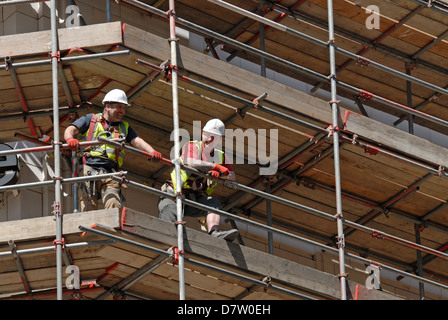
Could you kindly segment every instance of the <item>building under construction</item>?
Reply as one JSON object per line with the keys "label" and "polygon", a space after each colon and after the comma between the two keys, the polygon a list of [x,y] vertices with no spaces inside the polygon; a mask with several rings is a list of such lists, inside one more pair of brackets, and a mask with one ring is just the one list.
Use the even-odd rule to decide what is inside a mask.
{"label": "building under construction", "polygon": [[[0,1],[0,122],[0,166],[0,298],[7,300],[129,299],[234,300],[246,299],[317,300],[443,300],[448,298],[448,141],[448,16],[448,2],[440,0],[204,0],[36,1]],[[126,121],[164,157],[162,162],[150,162],[145,154],[129,146],[117,143],[126,153],[121,171],[109,175],[123,184],[124,210],[113,209],[79,212],[77,185],[91,177],[76,176],[76,159],[63,138],[64,129],[83,114],[101,112],[103,96],[114,87],[125,91],[132,106],[126,110]],[[220,118],[234,138],[225,140],[224,150],[233,150],[233,165],[237,177],[234,183],[220,179],[215,194],[224,209],[203,208],[221,214],[222,229],[238,228],[240,235],[233,243],[204,233],[198,218],[186,217],[174,225],[158,218],[157,200],[166,194],[160,188],[177,165],[172,155],[211,118]],[[174,200],[201,208],[198,204],[178,194]]]}

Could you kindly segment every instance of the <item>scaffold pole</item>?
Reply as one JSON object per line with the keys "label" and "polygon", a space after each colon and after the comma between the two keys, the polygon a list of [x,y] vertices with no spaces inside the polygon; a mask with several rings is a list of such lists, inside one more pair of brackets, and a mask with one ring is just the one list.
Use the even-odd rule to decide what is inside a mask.
{"label": "scaffold pole", "polygon": [[[179,118],[178,91],[177,62],[177,46],[175,16],[175,5],[174,0],[169,0],[169,11],[166,13],[169,17],[170,29],[170,38],[169,38],[171,53],[171,69],[172,73],[171,77],[172,85],[173,121],[174,137],[174,148],[176,157],[180,154]],[[182,195],[181,190],[182,186],[181,182],[180,163],[176,161],[174,164],[176,177],[176,188],[175,192],[176,198],[177,220],[176,224],[177,228],[179,257],[178,261],[179,273],[179,300],[185,300],[185,290],[184,267],[184,255],[183,232],[183,224]]]}
{"label": "scaffold pole", "polygon": [[333,131],[333,143],[335,179],[336,203],[336,212],[337,230],[338,234],[337,239],[337,243],[339,251],[339,275],[341,291],[341,300],[347,300],[347,295],[346,291],[347,281],[346,282],[347,275],[345,269],[345,257],[344,255],[345,239],[343,231],[343,218],[341,188],[341,184],[339,146],[339,109],[336,90],[337,90],[336,76],[335,55],[334,23],[333,18],[333,0],[328,0],[328,25],[329,39],[328,46],[329,50],[330,70],[331,98],[330,102],[332,111]]}
{"label": "scaffold pole", "polygon": [[63,300],[62,281],[62,249],[63,245],[62,234],[63,233],[62,226],[61,182],[61,172],[60,151],[59,128],[59,105],[58,82],[58,57],[59,53],[58,48],[57,22],[56,13],[56,0],[51,0],[50,4],[51,10],[51,51],[52,73],[53,103],[54,138],[54,153],[55,173],[55,177],[54,181],[55,185],[55,200],[53,206],[53,211],[56,223],[56,237],[55,241],[56,249],[57,286],[57,300]]}

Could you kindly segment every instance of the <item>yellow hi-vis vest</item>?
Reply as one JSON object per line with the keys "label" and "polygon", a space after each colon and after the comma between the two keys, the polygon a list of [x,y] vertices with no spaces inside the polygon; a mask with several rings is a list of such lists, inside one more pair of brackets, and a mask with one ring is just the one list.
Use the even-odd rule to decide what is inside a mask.
{"label": "yellow hi-vis vest", "polygon": [[[197,182],[197,180],[205,180],[205,178],[187,172],[181,168],[180,170],[182,185],[183,185],[182,189],[187,189],[193,190],[193,183]],[[209,195],[213,192],[218,182],[214,181],[208,184],[204,181],[206,188],[201,190]],[[202,142],[194,141],[189,142],[195,144],[198,150],[198,158],[202,160]],[[213,152],[217,152],[219,156],[219,164],[224,164],[224,152],[215,148]],[[174,191],[176,191],[176,174],[174,168],[171,173],[171,183],[172,181]],[[181,156],[181,161],[183,165],[183,160]],[[185,148],[185,146],[181,149]]]}
{"label": "yellow hi-vis vest", "polygon": [[[90,123],[89,129],[80,136],[80,141],[88,141],[97,140],[97,137],[101,135],[105,138],[111,139],[120,137],[124,138],[127,136],[129,125],[126,121],[121,121],[118,128],[114,127],[107,128],[106,121],[103,116],[101,112],[97,114],[93,114]],[[93,146],[90,147],[90,156],[104,158],[112,161],[117,162],[120,168],[123,163],[123,158],[125,151],[110,145],[104,144],[103,145]]]}

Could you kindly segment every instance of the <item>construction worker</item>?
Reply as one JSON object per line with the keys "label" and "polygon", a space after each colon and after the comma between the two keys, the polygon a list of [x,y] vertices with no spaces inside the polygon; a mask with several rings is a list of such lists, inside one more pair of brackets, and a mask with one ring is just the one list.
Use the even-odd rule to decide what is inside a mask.
{"label": "construction worker", "polygon": [[[79,147],[79,140],[86,141],[96,140],[100,136],[109,139],[120,138],[138,149],[146,152],[150,155],[152,160],[157,161],[161,160],[161,154],[141,138],[137,134],[128,123],[122,120],[125,115],[126,108],[131,105],[128,102],[125,92],[119,89],[113,89],[107,93],[102,101],[104,108],[102,113],[85,115],[76,120],[68,126],[64,133],[64,137],[69,146],[72,151],[78,151]],[[105,208],[117,208],[121,211],[122,206],[120,184],[119,182],[109,177],[105,179],[88,181],[81,183],[79,195],[80,199],[80,211],[85,211],[96,210],[98,207],[98,200],[101,199]],[[80,158],[80,175],[86,176],[116,172],[121,167],[123,160],[124,150],[105,144],[104,145],[92,146],[84,149]],[[80,135],[79,139],[74,137]]]}
{"label": "construction worker", "polygon": [[[211,196],[217,184],[216,179],[219,177],[235,181],[235,173],[231,165],[229,160],[223,151],[214,148],[221,142],[225,132],[225,127],[223,122],[218,119],[212,119],[207,122],[202,131],[202,141],[191,141],[183,146],[180,160],[185,166],[196,169],[205,173],[209,173],[210,179],[190,173],[181,169],[182,193],[185,197],[207,206],[217,209],[222,209],[221,203],[215,198]],[[213,212],[207,212],[184,204],[183,216],[205,217],[205,226],[208,233],[212,236],[232,241],[238,236],[239,232],[235,229],[224,231],[220,231],[220,215]],[[158,204],[159,212],[159,218],[173,223],[177,221],[177,209],[175,201],[169,197],[161,197]],[[176,180],[175,169],[171,173],[171,178],[162,186],[161,190],[173,195],[176,189]]]}

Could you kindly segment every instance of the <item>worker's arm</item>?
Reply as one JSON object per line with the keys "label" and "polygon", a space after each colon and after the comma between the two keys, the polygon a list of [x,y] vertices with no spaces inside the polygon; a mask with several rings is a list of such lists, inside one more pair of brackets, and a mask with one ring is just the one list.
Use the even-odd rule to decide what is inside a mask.
{"label": "worker's arm", "polygon": [[79,133],[78,127],[71,125],[67,127],[64,133],[64,138],[66,141],[71,138],[74,138],[77,133]]}
{"label": "worker's arm", "polygon": [[79,131],[77,127],[72,125],[71,125],[65,130],[64,134],[64,138],[67,143],[68,143],[69,147],[71,150],[76,152],[78,150],[79,146],[79,142],[75,137],[75,136]]}
{"label": "worker's arm", "polygon": [[185,165],[191,168],[204,172],[218,171],[218,172],[222,173],[221,178],[230,180],[235,181],[236,178],[235,173],[233,170],[229,170],[226,166],[217,164],[214,163],[201,160],[189,158],[183,161]]}
{"label": "worker's arm", "polygon": [[[217,171],[221,173],[220,177],[226,179],[230,180],[235,181],[236,177],[233,168],[229,165],[230,166],[222,165],[218,165],[214,163],[198,159],[197,155],[198,151],[196,145],[191,143],[184,148],[182,156],[183,156],[183,162],[186,166],[197,170],[206,173],[213,171]],[[228,162],[228,158],[226,156],[226,162]]]}

